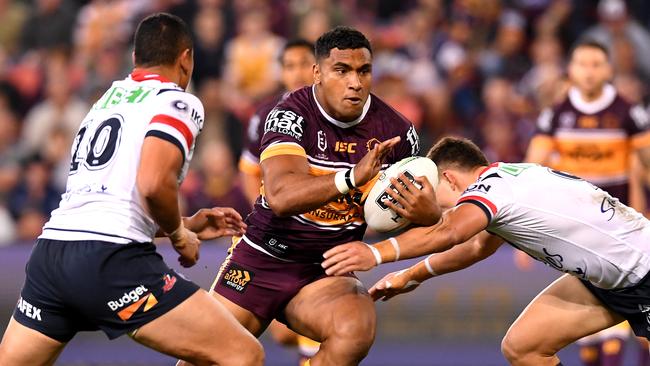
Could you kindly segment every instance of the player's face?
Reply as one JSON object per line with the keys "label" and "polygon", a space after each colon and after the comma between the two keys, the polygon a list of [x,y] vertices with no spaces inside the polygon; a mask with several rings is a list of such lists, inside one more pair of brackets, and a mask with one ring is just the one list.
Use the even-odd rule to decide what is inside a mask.
{"label": "player's face", "polygon": [[282,66],[282,81],[285,87],[289,91],[293,91],[313,83],[313,66],[315,63],[315,58],[312,51],[305,47],[294,47],[286,50],[283,55],[281,60]]}
{"label": "player's face", "polygon": [[320,90],[318,95],[324,109],[335,118],[342,121],[352,121],[361,115],[369,94],[372,80],[371,71],[372,67],[371,63],[372,59],[369,49],[363,48],[342,50],[335,48],[330,51],[329,57],[320,60],[314,68],[314,83],[319,86]]}
{"label": "player's face", "polygon": [[612,76],[612,70],[606,55],[602,50],[592,47],[579,47],[574,52],[568,68],[569,77],[574,85],[580,90],[582,94],[588,96],[599,95],[604,85]]}

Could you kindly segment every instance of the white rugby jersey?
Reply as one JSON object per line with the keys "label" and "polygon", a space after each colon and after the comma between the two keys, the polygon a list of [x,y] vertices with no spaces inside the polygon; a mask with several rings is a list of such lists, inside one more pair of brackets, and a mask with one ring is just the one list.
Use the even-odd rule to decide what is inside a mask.
{"label": "white rugby jersey", "polygon": [[198,98],[184,91],[177,85],[156,74],[150,74],[137,69],[124,80],[116,81],[93,106],[82,122],[71,150],[71,164],[66,190],[57,209],[52,212],[50,220],[45,224],[40,238],[60,240],[98,240],[123,244],[134,242],[151,242],[157,230],[157,225],[144,209],[135,183],[143,141],[146,136],[152,136],[169,141],[179,148],[185,160],[178,179],[180,184],[186,173],[193,154],[196,138],[202,128],[204,117],[203,107]]}
{"label": "white rugby jersey", "polygon": [[535,164],[517,164],[495,163],[481,173],[477,181],[462,194],[457,204],[474,204],[483,210],[488,218],[489,224],[486,230],[548,265],[556,269],[589,281],[599,287],[606,289],[628,287],[637,283],[650,271],[650,222],[643,215],[624,205],[604,191],[579,178]]}

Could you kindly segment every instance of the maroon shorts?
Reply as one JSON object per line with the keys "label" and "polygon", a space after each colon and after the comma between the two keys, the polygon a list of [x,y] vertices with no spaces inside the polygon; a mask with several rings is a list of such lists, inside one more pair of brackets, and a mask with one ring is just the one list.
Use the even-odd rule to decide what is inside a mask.
{"label": "maroon shorts", "polygon": [[243,239],[233,246],[230,255],[225,259],[213,284],[212,289],[229,300],[265,320],[277,319],[285,323],[284,309],[290,300],[305,286],[327,276],[320,264],[288,262],[277,259],[259,251],[247,244]]}

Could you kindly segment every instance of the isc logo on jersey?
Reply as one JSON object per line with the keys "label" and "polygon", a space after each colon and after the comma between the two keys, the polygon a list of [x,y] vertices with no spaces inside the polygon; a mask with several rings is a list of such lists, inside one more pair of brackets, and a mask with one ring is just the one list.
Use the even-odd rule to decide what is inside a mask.
{"label": "isc logo on jersey", "polygon": [[131,303],[136,302],[140,299],[142,295],[146,293],[149,290],[143,285],[141,285],[128,292],[125,292],[118,300],[110,301],[107,304],[112,311],[114,311],[125,306],[126,305]]}
{"label": "isc logo on jersey", "polygon": [[288,135],[298,140],[301,140],[304,132],[303,127],[304,118],[291,111],[274,109],[268,114],[264,128],[265,133],[268,132],[274,132]]}

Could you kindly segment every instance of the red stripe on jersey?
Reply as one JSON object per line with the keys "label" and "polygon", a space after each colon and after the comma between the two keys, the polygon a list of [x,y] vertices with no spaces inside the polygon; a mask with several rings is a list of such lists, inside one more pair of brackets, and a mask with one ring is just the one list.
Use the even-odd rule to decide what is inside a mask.
{"label": "red stripe on jersey", "polygon": [[499,165],[499,162],[494,162],[496,163],[493,163],[488,166],[482,170],[479,174],[479,176],[481,175],[491,168],[496,167]]}
{"label": "red stripe on jersey", "polygon": [[461,203],[465,201],[473,200],[481,202],[489,208],[493,215],[496,215],[497,211],[497,209],[495,205],[491,202],[485,198],[480,196],[466,196],[461,198],[457,203]]}
{"label": "red stripe on jersey", "polygon": [[135,68],[130,75],[131,79],[135,81],[140,82],[150,80],[156,80],[162,82],[171,82],[170,80],[160,75],[146,71],[146,70]]}
{"label": "red stripe on jersey", "polygon": [[166,115],[162,114],[158,114],[153,117],[150,123],[160,123],[168,125],[172,127],[181,133],[185,139],[187,143],[187,148],[191,150],[192,143],[194,138],[192,133],[188,127],[181,121],[173,117]]}

